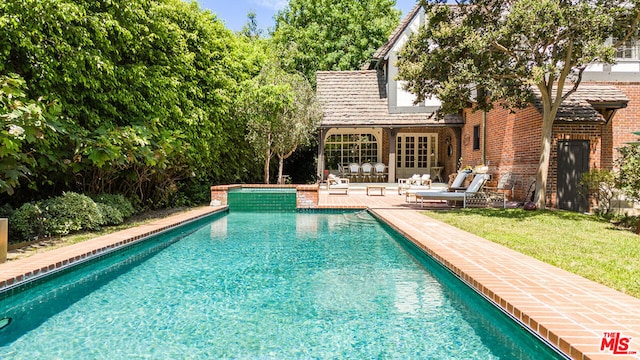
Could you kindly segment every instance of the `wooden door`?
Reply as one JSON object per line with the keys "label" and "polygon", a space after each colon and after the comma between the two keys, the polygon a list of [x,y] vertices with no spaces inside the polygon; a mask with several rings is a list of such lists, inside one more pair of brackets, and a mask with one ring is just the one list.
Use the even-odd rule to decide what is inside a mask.
{"label": "wooden door", "polygon": [[582,191],[579,183],[581,175],[589,171],[589,159],[590,147],[589,141],[573,140],[563,140],[558,143],[557,195],[557,207],[560,209],[583,212],[588,210],[587,200]]}

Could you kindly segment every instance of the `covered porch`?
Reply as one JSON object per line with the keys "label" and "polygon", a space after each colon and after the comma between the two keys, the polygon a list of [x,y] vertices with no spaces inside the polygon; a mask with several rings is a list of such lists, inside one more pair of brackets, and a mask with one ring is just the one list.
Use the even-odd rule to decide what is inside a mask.
{"label": "covered porch", "polygon": [[319,130],[317,176],[324,181],[329,174],[350,178],[350,182],[384,182],[393,183],[400,179],[410,177],[415,174],[423,175],[429,174],[434,181],[447,182],[447,175],[456,171],[462,148],[461,135],[463,120],[461,116],[449,115],[442,119],[436,119],[435,112],[438,108],[433,106],[418,106],[408,109],[399,109],[389,106],[387,94],[387,86],[383,72],[375,70],[362,70],[364,71],[317,72],[317,92],[324,114]]}

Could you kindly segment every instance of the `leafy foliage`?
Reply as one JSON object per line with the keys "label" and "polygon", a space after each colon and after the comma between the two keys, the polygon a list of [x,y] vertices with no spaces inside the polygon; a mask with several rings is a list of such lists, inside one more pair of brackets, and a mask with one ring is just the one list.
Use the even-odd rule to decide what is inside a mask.
{"label": "leafy foliage", "polygon": [[[120,193],[139,200],[141,205],[153,207],[168,204],[185,179],[207,184],[250,180],[258,163],[244,139],[245,120],[233,116],[240,83],[258,72],[254,48],[231,32],[209,12],[202,11],[195,2],[189,3],[178,0],[119,0],[107,1],[35,0],[0,2],[0,75],[19,74],[24,83],[17,87],[26,94],[22,101],[44,94],[60,105],[59,121],[67,132],[53,137],[43,137],[30,144],[26,137],[21,144],[29,143],[39,156],[27,162],[14,158],[28,151],[16,150],[14,135],[5,135],[9,128],[3,127],[3,137],[12,141],[7,159],[14,159],[7,167],[13,171],[1,179],[13,187],[27,185],[35,191],[29,194],[57,194],[69,190],[91,193]],[[33,102],[35,112],[46,107],[45,103]],[[22,200],[33,200],[27,193],[21,192]],[[5,95],[1,100],[4,110],[8,107]],[[40,121],[42,131],[47,123]],[[23,126],[25,136],[30,130]]]}
{"label": "leafy foliage", "polygon": [[66,192],[61,196],[50,199],[42,203],[43,211],[47,221],[47,235],[64,235],[84,229],[94,230],[99,229],[103,222],[102,214],[99,208],[93,200],[86,196],[71,192]]}
{"label": "leafy foliage", "polygon": [[615,195],[615,175],[613,171],[602,169],[595,169],[583,174],[580,179],[580,183],[586,191],[583,195],[587,197],[591,196],[596,201],[597,211],[602,214],[608,214],[611,210],[611,203]]}
{"label": "leafy foliage", "polygon": [[97,230],[103,225],[117,225],[123,223],[124,219],[135,213],[133,207],[129,201],[121,195],[103,194],[95,197],[96,201],[86,196],[71,192],[67,192],[60,196],[41,201],[26,203],[11,213],[9,217],[11,226],[12,237],[21,240],[36,240],[44,237],[65,235],[83,230]]}
{"label": "leafy foliage", "polygon": [[311,140],[322,115],[315,93],[304,77],[299,74],[286,73],[279,65],[278,61],[272,61],[266,63],[261,72],[254,78],[245,82],[241,99],[241,105],[242,111],[247,120],[248,131],[247,138],[254,148],[259,157],[265,162],[264,173],[265,183],[269,183],[269,171],[271,158],[275,155],[279,157],[279,183],[281,183],[284,159],[288,158],[296,150],[298,146],[308,144]]}
{"label": "leafy foliage", "polygon": [[617,167],[619,170],[617,178],[617,186],[622,190],[630,197],[636,200],[640,200],[640,144],[632,144],[619,148],[620,156],[617,161]]}
{"label": "leafy foliage", "polygon": [[400,12],[394,8],[395,1],[389,0],[291,0],[286,8],[280,11],[276,16],[276,25],[273,34],[274,41],[282,53],[286,53],[284,68],[301,72],[315,88],[315,73],[319,70],[355,70],[360,68],[371,56],[377,48],[384,44],[391,32],[398,25]]}
{"label": "leafy foliage", "polygon": [[41,203],[26,203],[14,211],[9,219],[10,225],[10,239],[33,240],[43,237],[48,233],[47,219],[42,209]]}
{"label": "leafy foliage", "polygon": [[561,103],[579,87],[582,73],[588,64],[594,62],[612,63],[618,41],[610,42],[610,37],[622,41],[633,34],[640,14],[636,1],[618,0],[587,1],[537,0],[498,1],[478,0],[457,0],[458,6],[452,6],[438,0],[422,1],[428,16],[427,22],[406,44],[400,54],[399,67],[399,79],[407,81],[407,89],[417,95],[417,102],[434,95],[443,101],[442,113],[454,113],[467,106],[467,102],[473,97],[476,102],[475,109],[490,110],[497,101],[510,109],[529,105],[535,90],[542,101],[543,119],[540,158],[536,178],[536,206],[544,208],[551,142],[552,126]]}
{"label": "leafy foliage", "polygon": [[0,192],[5,192],[11,195],[19,184],[20,178],[28,176],[37,165],[40,152],[35,150],[43,150],[47,148],[50,142],[50,138],[56,131],[53,120],[57,111],[56,103],[46,103],[40,98],[36,100],[28,99],[25,92],[26,86],[24,79],[15,74],[0,75]]}
{"label": "leafy foliage", "polygon": [[121,212],[116,208],[110,205],[103,203],[96,203],[102,217],[102,225],[118,225],[123,223],[124,218]]}
{"label": "leafy foliage", "polygon": [[108,205],[118,210],[123,217],[127,218],[131,216],[136,212],[130,201],[126,199],[123,195],[119,194],[102,194],[93,197],[93,199],[96,203]]}

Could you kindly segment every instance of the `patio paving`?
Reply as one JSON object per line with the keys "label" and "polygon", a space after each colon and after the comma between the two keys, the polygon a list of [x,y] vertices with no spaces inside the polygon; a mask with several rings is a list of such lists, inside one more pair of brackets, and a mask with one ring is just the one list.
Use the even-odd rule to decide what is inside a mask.
{"label": "patio paving", "polygon": [[[513,317],[574,359],[638,359],[640,348],[640,300],[526,256],[423,215],[419,204],[407,204],[404,195],[398,195],[396,184],[386,184],[385,196],[366,194],[366,184],[352,184],[348,195],[329,194],[322,186],[319,193],[319,208],[369,208],[372,214],[386,222],[447,267],[461,279]],[[199,208],[132,229],[125,230],[88,241],[9,262],[0,265],[0,290],[12,287],[19,283],[123,245],[172,227],[225,209],[219,206]],[[428,208],[449,208],[445,203],[429,203]],[[622,339],[630,339],[616,342],[616,333]],[[444,184],[435,184],[433,188],[444,187]],[[608,343],[602,350],[603,339]]]}

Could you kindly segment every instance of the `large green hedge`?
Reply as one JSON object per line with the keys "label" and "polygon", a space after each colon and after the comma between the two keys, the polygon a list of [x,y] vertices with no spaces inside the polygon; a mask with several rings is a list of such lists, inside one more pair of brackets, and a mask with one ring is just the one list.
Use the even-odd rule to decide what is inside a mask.
{"label": "large green hedge", "polygon": [[[56,105],[55,129],[50,127],[18,146],[2,147],[5,142],[17,140],[15,125],[30,117],[29,113],[17,118],[4,117],[11,111],[7,95],[0,92],[0,168],[0,191],[7,200],[17,204],[70,191],[86,193],[121,193],[145,206],[164,206],[187,183],[211,184],[234,181],[254,181],[251,177],[260,175],[259,166],[244,139],[245,123],[233,115],[240,82],[255,75],[258,71],[260,58],[248,40],[231,32],[210,12],[201,10],[195,2],[190,3],[179,0],[9,0],[0,2],[0,77],[18,79],[17,87],[25,93],[24,101],[46,109],[49,103]],[[2,173],[2,157],[7,154],[15,158],[34,159],[18,163],[20,172]],[[6,179],[17,191],[10,198],[7,194]]]}

